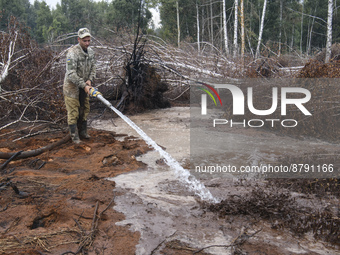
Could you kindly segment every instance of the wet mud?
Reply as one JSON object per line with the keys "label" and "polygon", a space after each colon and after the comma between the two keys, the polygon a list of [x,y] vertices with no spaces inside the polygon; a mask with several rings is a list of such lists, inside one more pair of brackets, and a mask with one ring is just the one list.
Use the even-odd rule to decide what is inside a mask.
{"label": "wet mud", "polygon": [[[110,201],[120,194],[114,192],[115,183],[105,179],[122,173],[146,167],[143,163],[137,161],[135,157],[150,149],[143,142],[124,136],[122,142],[117,139],[122,137],[112,132],[91,130],[89,134],[93,137],[77,146],[70,141],[49,152],[44,153],[36,157],[11,162],[5,169],[1,170],[0,181],[0,234],[0,254],[62,254],[66,252],[96,254],[133,254],[140,236],[138,232],[129,231],[127,227],[118,226],[114,224],[124,219],[124,215],[113,210]],[[34,138],[24,139],[17,142],[7,142],[5,138],[1,138],[1,151],[26,150],[34,149],[62,138],[66,133],[40,135]],[[110,207],[100,216],[107,206]],[[1,160],[0,165],[5,161]]]}
{"label": "wet mud", "polygon": [[[111,179],[116,183],[116,189],[121,195],[117,197],[114,209],[123,213],[127,219],[116,224],[123,226],[129,226],[132,231],[139,231],[141,235],[135,254],[338,254],[339,230],[338,220],[339,204],[337,193],[322,196],[289,190],[283,185],[267,180],[257,180],[243,176],[231,176],[227,178],[198,176],[213,195],[222,201],[218,204],[203,203],[180,182],[169,168],[161,162],[158,153],[151,151],[137,158],[148,165],[147,169],[122,174]],[[137,125],[147,132],[150,137],[160,144],[184,166],[189,168],[190,128],[190,109],[181,107],[166,110],[151,111],[131,118]],[[269,150],[274,150],[272,159],[276,160],[281,154],[286,154],[292,146],[305,147],[309,141],[302,142],[293,138],[286,138],[270,133],[236,129],[229,132],[234,141],[240,138],[245,141],[259,137],[286,141]],[[117,119],[114,127],[109,121],[100,121],[92,124],[117,132],[125,126]],[[230,158],[235,163],[241,160],[254,160],[252,156],[253,152],[245,142],[246,147],[241,154],[243,158],[238,157]],[[325,226],[320,221],[320,214],[317,218],[312,212],[321,212],[325,210],[329,212]],[[313,141],[309,142],[333,150],[339,147],[320,142]],[[266,158],[268,147],[257,153]],[[312,231],[318,228],[317,233],[325,232],[323,237]],[[314,228],[310,229],[308,224],[314,224]],[[209,154],[202,152],[203,157]],[[283,149],[286,143],[288,149]],[[240,142],[236,146],[243,146]],[[328,225],[328,230],[323,228]]]}
{"label": "wet mud", "polygon": [[[76,146],[69,142],[52,151],[33,158],[11,162],[1,173],[0,202],[1,230],[0,249],[1,254],[65,254],[69,251],[76,252],[81,247],[89,254],[165,254],[169,255],[204,254],[333,254],[339,254],[339,199],[338,192],[331,193],[326,190],[321,196],[314,192],[309,193],[298,189],[289,189],[291,183],[278,183],[263,179],[257,180],[240,176],[232,176],[228,178],[200,178],[205,185],[221,202],[217,204],[204,203],[188,189],[162,160],[157,152],[153,151],[119,118],[104,120],[95,120],[91,122],[90,140]],[[177,160],[185,168],[190,168],[190,111],[188,107],[175,107],[170,109],[155,110],[129,117],[155,141]],[[16,151],[22,149],[32,149],[61,138],[66,134],[61,133],[20,140],[14,144],[1,138],[1,151]],[[322,213],[327,222],[327,226],[317,221],[312,229],[297,233],[288,223],[293,221],[296,226],[310,224],[316,218],[314,212]],[[234,130],[233,136],[248,137],[256,137],[255,131]],[[248,159],[253,152],[244,150],[243,158]],[[235,157],[235,162],[243,159]],[[298,139],[294,141],[294,145],[299,143]],[[276,134],[269,134],[272,139]],[[44,166],[37,170],[44,161]]]}

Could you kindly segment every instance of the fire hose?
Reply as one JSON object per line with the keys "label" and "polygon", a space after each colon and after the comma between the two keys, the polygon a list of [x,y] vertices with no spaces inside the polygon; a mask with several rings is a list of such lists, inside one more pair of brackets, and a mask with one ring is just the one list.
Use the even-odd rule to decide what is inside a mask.
{"label": "fire hose", "polygon": [[112,108],[113,108],[117,111],[114,112],[118,111],[117,109],[113,107],[111,103],[103,97],[103,96],[96,88],[92,87],[89,92],[90,97],[99,99],[102,103],[103,103],[109,108],[113,110]]}

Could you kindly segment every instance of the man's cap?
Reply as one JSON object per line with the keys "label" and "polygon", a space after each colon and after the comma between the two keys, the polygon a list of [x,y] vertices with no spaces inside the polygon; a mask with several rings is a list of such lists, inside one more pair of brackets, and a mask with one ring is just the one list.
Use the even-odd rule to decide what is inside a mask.
{"label": "man's cap", "polygon": [[88,28],[80,28],[78,31],[78,37],[82,39],[83,38],[88,36],[92,37],[91,36],[90,32]]}

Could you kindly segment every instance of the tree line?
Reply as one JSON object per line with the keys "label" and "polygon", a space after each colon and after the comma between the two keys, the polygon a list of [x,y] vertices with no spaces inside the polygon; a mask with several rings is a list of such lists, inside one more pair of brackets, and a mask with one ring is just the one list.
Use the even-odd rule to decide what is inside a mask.
{"label": "tree line", "polygon": [[162,25],[161,36],[178,44],[182,41],[196,42],[201,49],[207,42],[229,54],[235,53],[240,54],[242,48],[255,57],[260,49],[268,55],[289,53],[293,51],[310,55],[325,47],[327,39],[327,30],[330,2],[332,2],[332,28],[333,42],[340,42],[340,17],[336,0],[159,0]]}
{"label": "tree line", "polygon": [[[75,32],[82,27],[88,27],[92,32],[94,36],[105,36],[111,30],[116,31],[122,29],[133,28],[140,19],[140,27],[145,30],[148,28],[148,24],[152,16],[148,8],[147,4],[138,0],[114,0],[110,2],[106,1],[80,0],[62,0],[57,4],[55,8],[51,9],[44,0],[41,1],[37,0],[32,4],[27,0],[0,0],[0,30],[6,30],[10,16],[15,16],[21,22],[25,23],[30,29],[30,35],[40,43],[48,43],[52,42],[59,36]],[[140,9],[142,10],[139,16]]]}
{"label": "tree line", "polygon": [[[336,0],[113,0],[109,1],[79,0],[62,0],[53,10],[43,1],[37,0],[32,4],[27,0],[0,0],[0,29],[5,31],[10,15],[14,16],[30,28],[30,35],[40,43],[49,43],[54,41],[58,36],[74,32],[81,27],[89,27],[95,36],[104,37],[113,31],[118,31],[136,28],[138,21],[144,33],[154,33],[167,41],[179,46],[183,41],[195,44],[199,51],[208,44],[228,54],[236,56],[245,52],[255,57],[260,54],[273,55],[279,55],[294,52],[309,55],[318,51],[326,46],[327,38],[332,37],[331,43],[338,42],[340,38],[340,17]],[[150,8],[159,6],[162,27],[155,29],[149,25],[152,17]],[[327,28],[329,17],[329,2],[332,2],[332,29]]]}

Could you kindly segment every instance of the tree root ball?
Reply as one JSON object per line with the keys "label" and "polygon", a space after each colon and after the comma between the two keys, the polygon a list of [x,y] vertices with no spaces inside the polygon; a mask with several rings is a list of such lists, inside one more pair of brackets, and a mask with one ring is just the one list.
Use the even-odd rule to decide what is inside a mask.
{"label": "tree root ball", "polygon": [[142,112],[148,109],[152,109],[167,108],[171,106],[167,98],[164,97],[163,93],[169,89],[168,84],[162,81],[160,75],[157,73],[155,68],[150,66],[146,64],[139,64],[137,70],[135,66],[128,66],[126,72],[126,80],[121,84],[120,89],[120,93],[122,96],[120,101],[125,101],[120,103],[119,107],[123,107],[121,106],[124,105],[124,113],[131,114]]}

